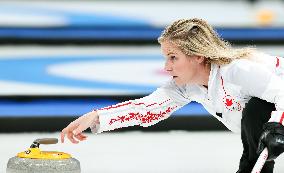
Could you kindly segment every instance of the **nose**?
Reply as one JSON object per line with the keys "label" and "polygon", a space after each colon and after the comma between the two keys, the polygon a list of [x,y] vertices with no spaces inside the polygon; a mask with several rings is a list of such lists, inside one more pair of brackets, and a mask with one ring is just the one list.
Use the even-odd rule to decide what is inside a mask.
{"label": "nose", "polygon": [[172,71],[172,67],[170,63],[168,62],[170,61],[166,61],[164,66],[164,70],[168,72],[171,72]]}

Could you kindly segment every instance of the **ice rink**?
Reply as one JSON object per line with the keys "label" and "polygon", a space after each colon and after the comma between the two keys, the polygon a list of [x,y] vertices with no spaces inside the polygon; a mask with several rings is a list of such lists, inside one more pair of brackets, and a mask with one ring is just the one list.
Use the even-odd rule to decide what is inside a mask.
{"label": "ice rink", "polygon": [[[69,141],[63,144],[59,143],[55,145],[40,145],[42,150],[67,152],[80,161],[82,173],[174,173],[206,173],[210,172],[219,173],[234,173],[237,169],[242,150],[240,135],[229,132],[192,132],[180,131],[158,132],[118,132],[104,133],[97,135],[89,134],[87,140],[79,144],[71,144]],[[38,138],[55,137],[59,137],[59,133],[19,133],[17,134],[0,134],[1,141],[0,154],[0,161],[1,165],[0,172],[5,172],[8,159],[14,156],[19,152],[26,150],[34,140]],[[274,173],[280,173],[284,171],[284,157],[282,156],[277,159]]]}
{"label": "ice rink", "polygon": [[[21,152],[27,150],[35,139],[44,138],[60,138],[59,130],[67,125],[70,119],[80,116],[90,111],[115,104],[119,101],[124,101],[149,94],[173,78],[164,71],[165,59],[161,52],[157,39],[165,27],[178,19],[200,18],[208,22],[224,40],[231,42],[233,47],[237,48],[250,46],[258,50],[271,55],[277,68],[284,60],[279,58],[284,56],[284,34],[283,11],[284,1],[277,0],[273,1],[224,1],[218,0],[212,1],[206,0],[202,1],[184,0],[171,1],[165,0],[148,1],[136,0],[98,0],[94,1],[86,0],[74,0],[70,1],[62,0],[53,1],[47,0],[1,0],[0,6],[0,173],[5,173],[8,160]],[[241,136],[228,131],[218,131],[216,126],[200,103],[194,102],[195,106],[187,107],[172,114],[180,121],[172,121],[164,126],[166,131],[160,131],[155,127],[157,131],[114,131],[97,135],[88,133],[88,139],[78,144],[73,144],[67,140],[54,145],[40,145],[42,151],[59,151],[68,153],[80,161],[82,173],[235,173],[238,169],[239,162],[242,152]],[[274,173],[284,173],[284,153],[276,161]],[[225,93],[223,100],[224,104],[228,104],[227,96],[239,96],[239,94],[225,92],[222,75],[222,86]],[[197,129],[201,131],[175,131],[171,129]],[[190,30],[195,35],[195,25],[190,26]],[[205,58],[213,58],[217,56],[205,54]],[[222,50],[219,58],[225,57]],[[185,121],[184,117],[194,121]],[[213,126],[216,131],[209,131]],[[188,100],[195,99],[188,96]],[[216,109],[216,114],[221,111]]]}
{"label": "ice rink", "polygon": [[[55,150],[69,153],[80,161],[82,173],[166,173],[206,173],[210,172],[217,173],[236,173],[242,150],[240,135],[229,132],[199,132],[171,131],[169,132],[117,132],[105,133],[97,135],[89,134],[88,140],[76,145],[69,143],[46,146],[41,146],[42,150],[46,150],[51,151]],[[13,157],[19,152],[25,151],[36,138],[59,137],[59,133],[7,133],[9,134],[1,133],[0,136],[1,141],[0,154],[0,173],[5,173],[7,163],[9,158]],[[24,47],[17,47],[17,51],[12,51],[16,48],[12,46],[4,46],[0,48],[2,57],[22,55],[29,56],[30,54],[45,55],[78,55],[103,54],[109,50],[109,47],[102,47],[96,46],[75,48],[73,47],[35,47],[30,46]],[[8,90],[10,95],[17,94],[30,94],[30,91],[41,94],[49,94],[40,86],[36,91],[34,85],[21,83],[15,84],[14,83],[0,82],[2,95],[6,95]],[[132,47],[120,48],[122,47],[111,48],[113,54],[118,54],[127,49],[127,56],[136,53],[148,52],[155,55],[160,55],[159,47],[154,47]],[[259,49],[267,53],[283,55],[283,46],[258,46]],[[280,173],[284,171],[284,156],[280,156],[277,160],[274,173]],[[53,92],[62,94],[62,90],[70,94],[72,90],[61,89],[51,90]],[[95,93],[92,89],[84,91],[85,94]]]}

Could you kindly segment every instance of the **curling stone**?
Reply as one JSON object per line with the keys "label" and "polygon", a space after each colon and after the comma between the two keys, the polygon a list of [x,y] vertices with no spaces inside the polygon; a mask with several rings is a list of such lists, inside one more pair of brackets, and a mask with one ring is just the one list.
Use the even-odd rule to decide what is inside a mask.
{"label": "curling stone", "polygon": [[41,139],[36,139],[32,144],[29,149],[23,152],[18,153],[17,156],[10,158],[7,165],[6,173],[81,173],[80,167],[80,162],[76,159],[71,157],[71,155],[63,152],[51,151],[41,151],[39,148],[40,144],[54,144],[58,143],[58,139],[54,138],[45,138]]}

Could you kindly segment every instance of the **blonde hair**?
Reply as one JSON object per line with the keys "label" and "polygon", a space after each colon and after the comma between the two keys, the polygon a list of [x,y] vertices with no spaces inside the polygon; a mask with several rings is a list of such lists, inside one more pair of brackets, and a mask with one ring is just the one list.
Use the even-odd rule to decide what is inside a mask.
{"label": "blonde hair", "polygon": [[180,48],[182,52],[189,56],[193,55],[205,57],[205,62],[208,64],[214,63],[220,65],[228,64],[235,59],[248,58],[250,54],[255,50],[251,47],[236,49],[238,48],[232,48],[229,43],[221,39],[218,35],[208,23],[201,19],[194,18],[192,19],[181,19],[174,22],[169,26],[165,28],[158,40],[160,44],[164,41],[169,41],[175,44],[179,48]]}

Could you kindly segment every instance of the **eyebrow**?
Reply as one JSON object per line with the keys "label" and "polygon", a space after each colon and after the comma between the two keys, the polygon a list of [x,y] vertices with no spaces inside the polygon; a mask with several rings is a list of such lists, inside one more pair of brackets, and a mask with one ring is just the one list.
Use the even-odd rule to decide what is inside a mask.
{"label": "eyebrow", "polygon": [[174,52],[170,52],[166,55],[174,54]]}

